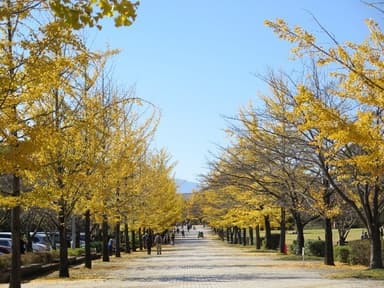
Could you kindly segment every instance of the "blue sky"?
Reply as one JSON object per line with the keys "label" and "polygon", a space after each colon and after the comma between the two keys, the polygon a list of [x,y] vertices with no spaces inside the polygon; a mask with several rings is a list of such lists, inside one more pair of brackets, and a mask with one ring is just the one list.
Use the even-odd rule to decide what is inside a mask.
{"label": "blue sky", "polygon": [[176,163],[175,177],[191,181],[196,181],[197,176],[207,172],[207,161],[210,157],[210,152],[217,153],[217,145],[225,145],[227,141],[223,131],[226,127],[226,122],[223,116],[235,116],[240,108],[251,101],[257,105],[260,93],[269,94],[263,82],[253,75],[266,73],[270,69],[289,72],[301,68],[289,59],[289,45],[276,37],[270,29],[263,24],[265,19],[283,18],[291,25],[299,25],[319,35],[320,29],[316,25],[310,13],[342,43],[346,40],[361,41],[369,34],[363,21],[367,18],[384,19],[381,15],[358,0],[273,0],[190,0],[141,0],[136,21],[131,27],[117,28],[107,23],[102,31],[93,34],[91,38],[93,49],[118,48],[122,52],[112,59],[113,77],[123,87],[136,86],[136,95],[153,103],[161,110],[162,117],[155,139],[155,147],[167,149]]}

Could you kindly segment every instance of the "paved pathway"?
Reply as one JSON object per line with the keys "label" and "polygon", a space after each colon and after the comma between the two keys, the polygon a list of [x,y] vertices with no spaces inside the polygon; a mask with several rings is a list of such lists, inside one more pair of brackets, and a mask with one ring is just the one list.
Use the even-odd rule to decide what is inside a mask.
{"label": "paved pathway", "polygon": [[[111,263],[97,263],[92,271],[94,279],[57,279],[53,277],[40,278],[23,284],[22,287],[29,288],[67,288],[71,287],[88,288],[94,287],[101,288],[136,287],[149,288],[172,287],[181,288],[216,287],[239,287],[243,288],[258,287],[268,288],[275,287],[281,288],[296,287],[333,287],[337,288],[384,287],[384,281],[356,280],[352,279],[334,280],[323,277],[328,270],[301,263],[292,264],[286,261],[280,261],[273,257],[256,255],[237,248],[224,245],[219,241],[211,239],[208,231],[204,229],[204,234],[209,236],[202,240],[197,239],[197,230],[191,232],[183,239],[179,239],[174,247],[165,246],[163,250],[163,254],[158,256],[153,254],[148,256],[143,252],[134,253],[134,256],[124,256],[120,259],[112,258]],[[7,287],[7,284],[1,284],[0,287]],[[199,226],[198,231],[203,229]],[[71,271],[74,275],[76,271]]]}

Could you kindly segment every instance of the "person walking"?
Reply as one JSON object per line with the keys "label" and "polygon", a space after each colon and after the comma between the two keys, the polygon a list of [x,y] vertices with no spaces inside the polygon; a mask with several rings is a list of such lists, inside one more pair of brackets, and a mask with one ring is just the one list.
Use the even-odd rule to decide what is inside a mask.
{"label": "person walking", "polygon": [[171,237],[171,244],[174,245],[175,245],[175,234],[176,233],[172,232]]}
{"label": "person walking", "polygon": [[154,242],[156,246],[157,251],[157,255],[161,255],[162,253],[161,254],[162,250],[161,252],[162,248],[161,246],[162,242],[162,239],[159,233],[157,233],[154,239]]}
{"label": "person walking", "polygon": [[109,256],[111,256],[113,252],[114,244],[114,240],[111,236],[108,241],[108,248]]}
{"label": "person walking", "polygon": [[152,238],[150,233],[145,233],[143,236],[143,241],[145,246],[147,250],[147,254],[150,255],[151,253],[152,243],[152,239],[150,238]]}

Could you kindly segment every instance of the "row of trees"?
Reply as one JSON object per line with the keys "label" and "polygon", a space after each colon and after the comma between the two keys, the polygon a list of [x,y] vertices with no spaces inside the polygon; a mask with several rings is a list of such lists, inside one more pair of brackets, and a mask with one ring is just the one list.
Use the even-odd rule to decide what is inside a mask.
{"label": "row of trees", "polygon": [[263,106],[257,109],[250,105],[242,109],[236,117],[230,119],[227,131],[232,141],[210,165],[210,172],[203,177],[204,193],[196,197],[194,208],[200,207],[208,221],[217,227],[236,226],[242,227],[253,226],[266,220],[273,221],[282,228],[284,238],[285,212],[289,211],[296,224],[298,253],[304,245],[303,231],[305,224],[315,218],[322,217],[324,221],[326,246],[325,263],[333,266],[332,222],[340,223],[355,214],[367,229],[371,243],[370,268],[382,268],[380,227],[383,223],[379,220],[384,211],[384,148],[384,65],[384,35],[375,21],[367,19],[367,25],[370,32],[369,37],[362,43],[340,43],[319,24],[332,43],[329,47],[322,46],[311,33],[299,27],[291,27],[281,19],[264,22],[281,38],[294,44],[292,52],[296,57],[309,60],[302,70],[303,79],[295,79],[293,75],[273,72],[265,76],[259,76],[271,87],[271,94],[262,98]]}
{"label": "row of trees", "polygon": [[116,26],[129,25],[135,20],[137,4],[126,0],[97,1],[27,0],[6,0],[0,7],[0,170],[3,182],[0,198],[0,207],[11,209],[11,223],[13,246],[10,287],[20,287],[20,213],[34,207],[46,208],[56,214],[56,226],[60,234],[60,277],[69,277],[67,254],[67,223],[73,214],[85,215],[88,226],[84,232],[89,233],[89,222],[103,223],[104,235],[108,234],[108,224],[129,224],[131,228],[146,227],[159,231],[171,225],[180,215],[182,201],[176,193],[176,185],[172,175],[173,165],[165,151],[157,151],[151,148],[151,143],[159,118],[159,113],[153,105],[135,97],[134,90],[118,89],[105,69],[107,61],[116,51],[98,52],[90,51],[77,30],[88,26],[102,28],[100,22],[103,17],[113,17]]}

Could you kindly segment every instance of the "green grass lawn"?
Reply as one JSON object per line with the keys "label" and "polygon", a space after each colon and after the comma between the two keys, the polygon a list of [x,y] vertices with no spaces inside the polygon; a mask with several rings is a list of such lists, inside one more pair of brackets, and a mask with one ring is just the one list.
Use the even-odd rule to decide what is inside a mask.
{"label": "green grass lawn", "polygon": [[[317,240],[320,238],[321,240],[325,240],[325,233],[324,229],[315,229],[311,228],[309,229],[305,229],[304,232],[304,237],[305,241],[308,240]],[[355,229],[351,229],[347,237],[346,241],[358,240],[361,239],[361,235],[362,231],[367,231],[363,228],[353,228]],[[295,234],[293,230],[287,230],[286,233],[286,244],[289,246],[295,240],[296,240],[297,235]],[[337,245],[339,238],[338,232],[337,228],[332,230],[333,234],[333,239],[334,245]],[[274,234],[279,234],[281,230],[272,230],[273,235]],[[263,237],[265,236],[265,231],[260,231],[260,236]],[[255,238],[255,231],[253,231],[254,233],[254,240]],[[247,231],[247,238],[248,236],[248,229]]]}
{"label": "green grass lawn", "polygon": [[[320,239],[324,240],[325,239],[324,232],[325,234],[324,229],[305,229],[304,232],[304,239],[307,240],[316,240],[320,238]],[[347,237],[347,241],[357,240],[360,239],[362,230],[365,230],[361,228],[353,228],[349,233]],[[296,240],[296,234],[292,233],[295,231],[288,230],[286,234],[286,242],[288,246],[295,240]],[[336,245],[339,239],[339,237],[337,229],[332,229],[333,235],[333,239],[334,245]],[[278,232],[280,231],[276,230],[272,232],[275,233],[280,233]]]}

